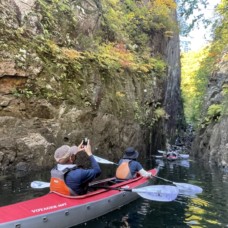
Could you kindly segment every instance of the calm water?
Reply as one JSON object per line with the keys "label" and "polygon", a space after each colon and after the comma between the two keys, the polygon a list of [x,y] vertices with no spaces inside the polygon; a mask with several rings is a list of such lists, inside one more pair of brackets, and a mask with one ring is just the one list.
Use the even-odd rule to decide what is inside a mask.
{"label": "calm water", "polygon": [[[122,208],[99,218],[78,226],[78,228],[87,227],[95,228],[110,227],[128,227],[135,228],[141,227],[145,228],[158,227],[218,227],[228,227],[228,174],[217,169],[195,161],[189,161],[164,163],[160,162],[161,166],[159,176],[175,182],[188,183],[199,186],[203,188],[203,193],[194,198],[180,196],[174,201],[169,203],[149,201],[141,198]],[[15,176],[0,176],[0,206],[40,196],[48,192],[48,189],[40,190],[34,190],[29,187],[31,181],[38,180],[49,181],[49,172],[44,172],[43,174],[35,173],[28,175],[22,174]],[[103,173],[105,172],[108,177],[114,172],[114,166],[102,165]],[[155,161],[150,161],[144,166],[151,167],[155,167]],[[158,184],[170,184],[163,181],[158,181]]]}

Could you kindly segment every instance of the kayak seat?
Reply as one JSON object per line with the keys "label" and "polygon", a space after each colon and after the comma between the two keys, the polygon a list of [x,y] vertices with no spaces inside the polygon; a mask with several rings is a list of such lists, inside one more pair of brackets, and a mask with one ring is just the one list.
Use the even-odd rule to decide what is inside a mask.
{"label": "kayak seat", "polygon": [[128,179],[119,179],[117,178],[115,179],[116,183],[120,183],[125,181],[137,179],[138,178],[142,176],[138,173],[137,172],[136,177]]}
{"label": "kayak seat", "polygon": [[120,183],[126,181],[126,180],[116,178],[115,181],[116,183]]}

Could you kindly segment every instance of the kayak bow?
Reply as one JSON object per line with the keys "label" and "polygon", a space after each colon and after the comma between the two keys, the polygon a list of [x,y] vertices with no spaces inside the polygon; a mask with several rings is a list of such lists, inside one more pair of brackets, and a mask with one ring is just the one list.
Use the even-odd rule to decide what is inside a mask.
{"label": "kayak bow", "polygon": [[[118,183],[115,182],[115,178],[110,178],[94,182],[94,185],[102,187],[108,185],[115,188],[127,188],[132,190],[132,192],[128,191],[123,191],[111,189],[98,189],[81,196],[67,197],[54,193],[49,193],[43,196],[22,202],[16,203],[11,205],[0,207],[0,227],[5,228],[19,227],[28,228],[38,228],[42,227],[55,228],[71,227],[88,221],[108,213],[137,199],[140,194],[145,198],[155,197],[157,193],[159,200],[168,198],[163,191],[163,195],[159,196],[159,192],[156,186],[149,186],[154,190],[152,191],[144,188],[152,181],[140,176],[134,179]],[[151,172],[153,176],[157,175],[158,171],[157,169],[153,169],[148,172]],[[136,191],[139,189],[140,193]]]}

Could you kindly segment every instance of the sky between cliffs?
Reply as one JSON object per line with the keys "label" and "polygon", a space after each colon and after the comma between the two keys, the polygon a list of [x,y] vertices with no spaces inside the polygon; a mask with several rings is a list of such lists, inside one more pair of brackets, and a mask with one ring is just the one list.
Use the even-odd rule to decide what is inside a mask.
{"label": "sky between cliffs", "polygon": [[[211,26],[208,26],[206,29],[202,24],[197,28],[196,28],[191,32],[190,33],[187,38],[191,41],[191,50],[193,51],[197,51],[202,48],[206,46],[212,39],[211,34]],[[214,11],[214,7],[222,1],[220,0],[209,0],[209,5],[207,8],[207,9],[202,8],[202,10],[204,13],[206,19],[209,19],[213,21],[215,18]]]}

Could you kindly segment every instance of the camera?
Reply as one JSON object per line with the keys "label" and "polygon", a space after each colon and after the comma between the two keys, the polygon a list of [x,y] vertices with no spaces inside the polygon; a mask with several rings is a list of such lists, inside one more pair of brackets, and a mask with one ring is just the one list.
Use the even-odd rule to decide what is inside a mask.
{"label": "camera", "polygon": [[88,138],[84,138],[83,141],[83,145],[86,146],[88,142]]}

